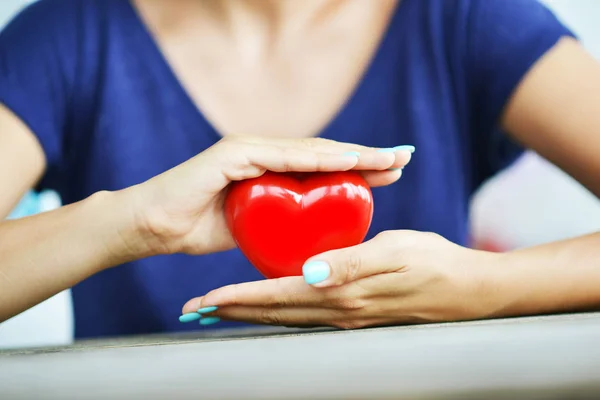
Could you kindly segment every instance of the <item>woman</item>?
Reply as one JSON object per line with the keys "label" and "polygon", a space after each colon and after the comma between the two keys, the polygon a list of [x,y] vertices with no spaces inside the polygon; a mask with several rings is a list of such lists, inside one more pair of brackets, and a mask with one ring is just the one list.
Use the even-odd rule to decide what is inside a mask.
{"label": "woman", "polygon": [[[183,322],[200,318],[201,325],[228,326],[236,322],[305,326],[326,325],[348,328],[427,321],[460,320],[597,308],[600,304],[599,234],[503,254],[468,250],[468,200],[481,183],[516,159],[524,146],[536,150],[600,196],[600,67],[546,8],[534,0],[235,1],[168,0],[42,0],[19,15],[0,36],[0,161],[0,208],[5,214],[29,187],[57,189],[68,206],[50,213],[0,224],[0,316],[4,319],[72,285],[77,338],[182,330],[175,317],[185,300]],[[316,255],[304,265],[304,276],[264,281],[237,250],[224,251],[232,246],[221,216],[221,193],[230,181],[256,176],[267,170],[281,170],[285,164],[296,171],[362,169],[373,186],[376,208],[368,241],[358,246]],[[413,145],[417,150],[401,181],[394,184],[408,159]]]}

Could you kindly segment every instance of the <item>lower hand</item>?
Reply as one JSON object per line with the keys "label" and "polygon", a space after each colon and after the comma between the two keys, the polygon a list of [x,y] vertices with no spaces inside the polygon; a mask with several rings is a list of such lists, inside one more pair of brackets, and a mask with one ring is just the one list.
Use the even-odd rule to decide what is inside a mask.
{"label": "lower hand", "polygon": [[262,324],[290,326],[331,326],[346,329],[399,324],[479,319],[491,315],[498,308],[493,291],[489,284],[504,255],[473,250],[456,245],[435,234],[410,231],[387,231],[367,242],[353,247],[323,253],[308,260],[304,267],[304,277],[290,277],[231,285],[214,290],[204,296],[190,300],[183,308],[183,313],[190,313],[202,308],[217,309],[208,315],[219,318],[206,318],[209,323],[223,319]]}
{"label": "lower hand", "polygon": [[407,150],[387,151],[317,138],[303,139],[283,139],[248,137],[228,137],[184,163],[148,181],[124,191],[133,202],[136,223],[139,227],[139,237],[144,238],[145,255],[166,254],[180,252],[197,255],[220,251],[234,247],[234,242],[227,228],[223,212],[223,204],[226,188],[231,182],[258,177],[267,171],[282,172],[317,172],[359,170],[371,186],[388,185],[400,179],[401,169],[410,159],[410,154]]}

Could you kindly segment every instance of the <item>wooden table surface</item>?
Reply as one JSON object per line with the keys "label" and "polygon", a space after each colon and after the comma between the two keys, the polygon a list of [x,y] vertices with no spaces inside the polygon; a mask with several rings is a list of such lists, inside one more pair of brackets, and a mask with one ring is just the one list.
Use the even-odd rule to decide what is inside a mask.
{"label": "wooden table surface", "polygon": [[6,351],[0,352],[0,399],[188,399],[474,399],[600,399],[600,313],[580,314],[346,331],[319,330],[311,331],[261,329],[249,331],[219,332],[177,336],[155,336],[81,342],[65,347]]}

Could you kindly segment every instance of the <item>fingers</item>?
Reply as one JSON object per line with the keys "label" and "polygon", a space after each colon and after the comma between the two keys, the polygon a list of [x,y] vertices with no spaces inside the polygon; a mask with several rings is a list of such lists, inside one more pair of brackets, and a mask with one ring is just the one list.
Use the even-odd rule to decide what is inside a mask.
{"label": "fingers", "polygon": [[232,180],[240,180],[253,178],[259,176],[267,170],[275,172],[325,172],[353,170],[368,171],[382,171],[386,173],[380,175],[366,174],[366,178],[376,186],[380,186],[392,183],[401,177],[401,168],[409,162],[414,146],[401,146],[397,148],[383,149],[376,149],[363,146],[320,139],[282,139],[246,137],[229,139],[215,147],[221,149],[220,158],[223,164],[227,164],[230,168],[225,169],[226,176]]}
{"label": "fingers", "polygon": [[381,233],[371,240],[356,246],[326,252],[311,258],[303,265],[303,275],[306,283],[315,287],[325,288],[343,285],[361,279],[375,275],[399,271],[404,268],[401,257],[397,249],[397,233],[391,231]]}
{"label": "fingers", "polygon": [[319,308],[283,308],[261,307],[235,306],[227,306],[210,314],[216,316],[221,319],[226,320],[230,320],[255,324],[282,326],[311,327],[332,325],[331,321],[335,321],[340,318],[339,313],[331,309]]}
{"label": "fingers", "polygon": [[401,178],[403,171],[400,169],[396,170],[376,171],[362,171],[361,174],[367,183],[371,187],[381,187],[390,185],[397,181]]}
{"label": "fingers", "polygon": [[330,153],[334,154],[354,152],[358,153],[359,161],[353,169],[358,170],[384,171],[390,169],[396,170],[402,168],[408,164],[411,158],[411,155],[415,150],[414,146],[398,146],[391,148],[376,148],[349,143],[341,142],[318,138],[311,138],[293,139],[290,143],[290,139],[274,138],[259,138],[257,142],[265,144],[271,144],[281,147],[287,147],[291,145],[295,148],[322,153]]}
{"label": "fingers", "polygon": [[395,152],[395,160],[391,167],[383,171],[375,170],[377,171],[362,171],[363,177],[371,187],[376,187],[387,186],[397,181],[401,178],[403,172],[403,168],[410,162],[412,153],[414,150],[414,146],[399,146]]}
{"label": "fingers", "polygon": [[[247,157],[251,164],[275,172],[320,172],[343,171],[354,169],[359,163],[359,158],[353,153],[346,153],[342,152],[338,153],[320,152],[302,148],[286,147],[281,147],[270,145],[248,145],[255,147],[247,151]],[[370,160],[369,165],[373,166],[379,164],[384,164],[390,161],[382,158],[376,160]]]}
{"label": "fingers", "polygon": [[292,138],[270,137],[248,136],[238,136],[225,138],[235,141],[254,144],[275,146],[283,148],[290,147],[297,149],[323,153],[330,153],[335,154],[354,151],[360,153],[368,150],[372,150],[373,148],[356,144],[344,142],[340,142],[322,138]]}
{"label": "fingers", "polygon": [[302,277],[295,276],[277,279],[256,281],[225,286],[214,290],[201,297],[191,300],[184,307],[184,311],[191,312],[203,307],[210,306],[230,306],[234,305],[255,306],[281,306],[317,304],[323,301],[323,294],[314,288],[304,284]]}
{"label": "fingers", "polygon": [[230,285],[216,289],[203,296],[188,301],[183,308],[183,313],[191,313],[206,307],[243,306],[270,307],[317,307],[339,309],[356,308],[357,304],[351,303],[346,299],[355,299],[364,296],[364,291],[358,286],[338,287],[333,287],[327,290],[316,288],[306,284],[302,276],[296,276]]}
{"label": "fingers", "polygon": [[403,321],[402,317],[391,318],[387,316],[369,316],[362,310],[336,310],[316,307],[312,308],[300,307],[286,308],[241,306],[228,306],[201,315],[200,325],[208,325],[216,323],[221,320],[228,320],[256,324],[304,328],[329,327],[334,327],[342,329],[358,329],[373,326],[391,325]]}

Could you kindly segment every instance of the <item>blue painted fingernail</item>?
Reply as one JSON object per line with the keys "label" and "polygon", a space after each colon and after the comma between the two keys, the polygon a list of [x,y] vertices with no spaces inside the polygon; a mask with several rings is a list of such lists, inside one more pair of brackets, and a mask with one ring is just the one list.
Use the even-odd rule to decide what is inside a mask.
{"label": "blue painted fingernail", "polygon": [[381,148],[383,149],[378,149],[377,152],[384,153],[394,152],[397,151],[393,148]]}
{"label": "blue painted fingernail", "polygon": [[331,269],[327,262],[320,261],[312,261],[304,264],[302,269],[304,278],[306,283],[311,285],[319,283],[323,281],[328,278],[331,272]]}
{"label": "blue painted fingernail", "polygon": [[388,171],[395,171],[403,169],[404,168],[389,168]]}
{"label": "blue painted fingernail", "polygon": [[219,308],[215,306],[209,306],[211,307],[206,307],[198,309],[197,312],[199,314],[203,314],[213,312],[217,310]]}
{"label": "blue painted fingernail", "polygon": [[220,322],[221,319],[218,317],[205,317],[207,318],[202,318],[199,323],[199,324],[204,326],[207,325],[211,325]]}
{"label": "blue painted fingernail", "polygon": [[349,151],[351,152],[347,152],[342,155],[347,156],[352,156],[359,157],[360,155],[360,153],[355,151]]}
{"label": "blue painted fingernail", "polygon": [[403,145],[399,146],[393,147],[394,151],[407,151],[411,153],[414,153],[416,149],[415,148],[414,146],[410,145]]}
{"label": "blue painted fingernail", "polygon": [[179,320],[181,323],[185,323],[194,321],[200,319],[200,314],[196,313],[188,313],[184,314],[179,317]]}

